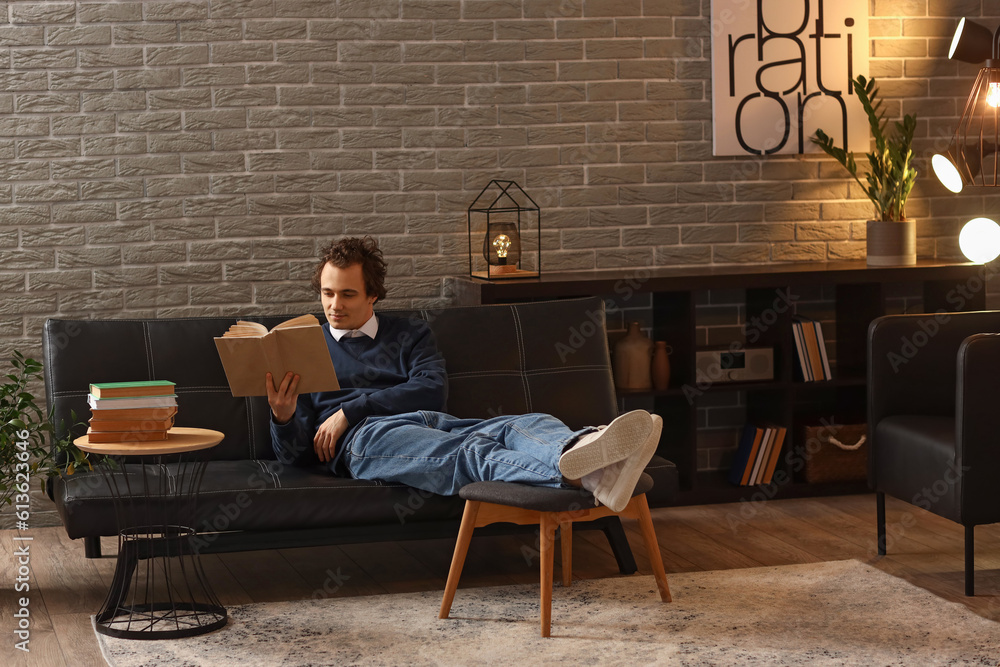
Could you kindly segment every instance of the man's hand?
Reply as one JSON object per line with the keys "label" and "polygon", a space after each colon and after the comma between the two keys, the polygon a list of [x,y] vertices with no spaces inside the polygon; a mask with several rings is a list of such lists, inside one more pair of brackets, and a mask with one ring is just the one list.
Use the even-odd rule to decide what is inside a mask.
{"label": "man's hand", "polygon": [[314,449],[321,462],[331,461],[335,455],[337,443],[340,438],[349,428],[349,424],[342,410],[338,410],[320,425],[314,438]]}
{"label": "man's hand", "polygon": [[287,423],[294,416],[298,397],[297,388],[300,378],[298,374],[287,372],[280,385],[276,389],[271,372],[266,374],[266,386],[268,402],[275,420],[280,424]]}

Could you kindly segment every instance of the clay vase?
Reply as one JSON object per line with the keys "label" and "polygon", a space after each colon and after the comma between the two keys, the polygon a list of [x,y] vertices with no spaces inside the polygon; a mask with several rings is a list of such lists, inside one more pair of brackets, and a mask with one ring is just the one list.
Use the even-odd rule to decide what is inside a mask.
{"label": "clay vase", "polygon": [[616,388],[627,390],[649,390],[652,386],[651,365],[653,342],[641,331],[639,321],[630,322],[626,336],[617,342],[614,349],[614,371]]}
{"label": "clay vase", "polygon": [[669,356],[672,351],[671,347],[667,345],[666,341],[656,341],[653,352],[651,373],[652,377],[652,383],[655,390],[659,391],[663,391],[668,388],[671,370]]}

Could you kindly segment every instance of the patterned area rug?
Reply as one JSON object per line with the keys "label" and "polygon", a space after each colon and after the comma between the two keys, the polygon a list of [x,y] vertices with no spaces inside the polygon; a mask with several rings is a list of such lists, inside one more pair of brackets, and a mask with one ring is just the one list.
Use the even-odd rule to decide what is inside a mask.
{"label": "patterned area rug", "polygon": [[228,627],[205,636],[178,640],[128,641],[97,635],[106,659],[113,667],[194,665],[285,666],[322,665],[466,665],[510,663],[528,665],[708,665],[996,665],[1000,656],[1000,625],[856,560],[824,563],[669,575],[674,602],[660,603],[652,576],[641,575],[576,582],[568,589],[554,587],[552,639],[539,638],[538,587],[528,585],[458,590],[450,619],[438,620],[439,592],[256,604],[231,607]]}

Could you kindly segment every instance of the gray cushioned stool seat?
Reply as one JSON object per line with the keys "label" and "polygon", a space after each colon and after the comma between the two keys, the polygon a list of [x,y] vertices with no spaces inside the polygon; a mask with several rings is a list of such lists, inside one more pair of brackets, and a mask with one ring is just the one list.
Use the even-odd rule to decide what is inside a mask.
{"label": "gray cushioned stool seat", "polygon": [[555,532],[559,530],[562,555],[563,586],[570,587],[572,578],[572,535],[574,522],[592,522],[599,519],[623,517],[636,520],[645,545],[661,600],[666,603],[672,600],[645,493],[654,487],[653,477],[643,472],[626,507],[617,512],[607,507],[595,505],[592,493],[576,488],[552,488],[493,481],[472,483],[461,488],[458,495],[465,500],[465,509],[439,614],[440,619],[448,619],[474,529],[496,523],[508,523],[539,526],[540,604],[540,631],[542,637],[549,637],[551,630],[551,611]]}
{"label": "gray cushioned stool seat", "polygon": [[[533,486],[524,484],[493,481],[483,481],[466,485],[460,489],[459,496],[463,499],[497,504],[545,512],[559,512],[574,511],[595,506],[594,497],[590,492],[580,488],[557,488]],[[653,479],[647,474],[643,472],[631,497],[647,493],[653,486]]]}

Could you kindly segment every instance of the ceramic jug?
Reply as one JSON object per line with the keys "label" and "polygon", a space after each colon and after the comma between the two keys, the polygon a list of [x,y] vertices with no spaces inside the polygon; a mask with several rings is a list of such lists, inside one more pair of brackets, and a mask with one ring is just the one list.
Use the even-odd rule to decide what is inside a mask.
{"label": "ceramic jug", "polygon": [[651,374],[653,387],[658,391],[663,391],[668,388],[671,370],[669,356],[672,351],[671,347],[667,345],[666,341],[656,341],[653,353]]}
{"label": "ceramic jug", "polygon": [[634,321],[629,324],[627,335],[617,342],[614,349],[614,366],[615,384],[619,389],[634,390],[647,390],[652,387],[651,366],[653,342],[642,332],[638,321]]}

